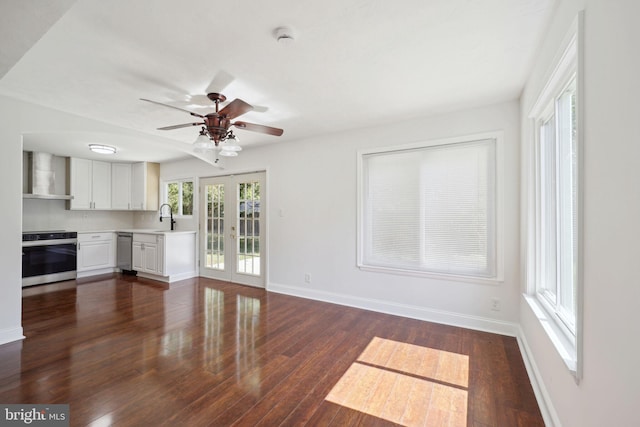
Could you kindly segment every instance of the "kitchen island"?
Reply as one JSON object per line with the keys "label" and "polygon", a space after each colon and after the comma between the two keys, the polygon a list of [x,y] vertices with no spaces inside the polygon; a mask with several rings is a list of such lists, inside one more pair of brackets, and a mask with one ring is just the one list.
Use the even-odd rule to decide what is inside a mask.
{"label": "kitchen island", "polygon": [[197,240],[195,231],[170,231],[148,230],[125,230],[133,233],[132,254],[132,269],[138,272],[138,276],[169,283],[198,276],[196,257]]}
{"label": "kitchen island", "polygon": [[117,251],[116,238],[117,233],[131,233],[132,239],[130,258],[131,269],[136,271],[138,276],[168,283],[186,279],[198,276],[197,259],[197,236],[196,231],[145,229],[119,229],[115,230],[103,230],[78,232],[78,278],[82,278],[120,271],[116,263],[116,255]]}

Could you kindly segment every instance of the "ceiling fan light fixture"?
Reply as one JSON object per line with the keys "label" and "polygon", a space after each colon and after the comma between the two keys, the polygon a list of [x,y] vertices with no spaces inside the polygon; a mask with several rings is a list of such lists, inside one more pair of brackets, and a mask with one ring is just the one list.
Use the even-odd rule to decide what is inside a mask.
{"label": "ceiling fan light fixture", "polygon": [[235,152],[237,152],[242,151],[242,147],[238,144],[239,140],[231,131],[226,138],[224,145],[222,147],[222,151]]}
{"label": "ceiling fan light fixture", "polygon": [[214,150],[215,146],[213,142],[208,137],[203,129],[198,136],[192,145],[195,152],[199,153],[203,153]]}
{"label": "ceiling fan light fixture", "polygon": [[[194,122],[162,127],[157,130],[170,130],[203,125],[197,138],[192,144],[194,152],[206,154],[218,150],[221,156],[234,157],[242,148],[238,143],[238,139],[228,127],[232,126],[241,129],[280,137],[283,133],[283,129],[241,121],[232,122],[235,118],[254,110],[253,106],[238,98],[235,99],[220,109],[220,103],[226,101],[226,96],[216,92],[209,92],[205,96],[215,104],[215,112],[204,115],[182,108],[143,98],[139,98],[143,101],[188,113],[192,116],[200,118],[203,122]],[[274,32],[274,36],[294,39],[289,29],[283,27],[279,36]]]}
{"label": "ceiling fan light fixture", "polygon": [[90,150],[93,152],[101,154],[115,154],[116,152],[117,151],[115,147],[107,145],[99,144],[88,144]]}
{"label": "ceiling fan light fixture", "polygon": [[238,156],[238,152],[236,151],[225,151],[224,149],[219,152],[220,157],[221,156],[228,157],[236,157]]}

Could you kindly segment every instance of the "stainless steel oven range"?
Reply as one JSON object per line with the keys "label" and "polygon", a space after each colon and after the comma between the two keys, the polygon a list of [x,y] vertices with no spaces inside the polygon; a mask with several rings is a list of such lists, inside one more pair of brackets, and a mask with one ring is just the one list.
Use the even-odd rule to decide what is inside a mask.
{"label": "stainless steel oven range", "polygon": [[23,232],[22,241],[22,287],[65,280],[75,279],[77,266],[77,232],[72,232],[56,230],[56,231]]}

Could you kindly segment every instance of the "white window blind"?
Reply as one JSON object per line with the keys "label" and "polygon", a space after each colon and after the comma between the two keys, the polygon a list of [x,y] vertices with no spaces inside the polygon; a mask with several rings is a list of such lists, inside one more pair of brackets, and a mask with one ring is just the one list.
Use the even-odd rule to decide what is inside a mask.
{"label": "white window blind", "polygon": [[415,149],[366,154],[362,158],[363,207],[362,212],[362,264],[366,266],[489,278],[495,277],[497,268],[496,249],[496,139],[484,140],[423,147]]}

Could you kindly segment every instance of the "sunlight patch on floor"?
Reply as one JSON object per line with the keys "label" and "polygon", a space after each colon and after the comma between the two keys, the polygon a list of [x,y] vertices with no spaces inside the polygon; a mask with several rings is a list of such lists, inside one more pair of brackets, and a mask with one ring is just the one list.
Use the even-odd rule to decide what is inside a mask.
{"label": "sunlight patch on floor", "polygon": [[357,362],[353,363],[327,396],[327,401],[405,426],[446,425],[454,427],[465,427],[467,422],[468,378],[468,356],[375,337],[359,357]]}

